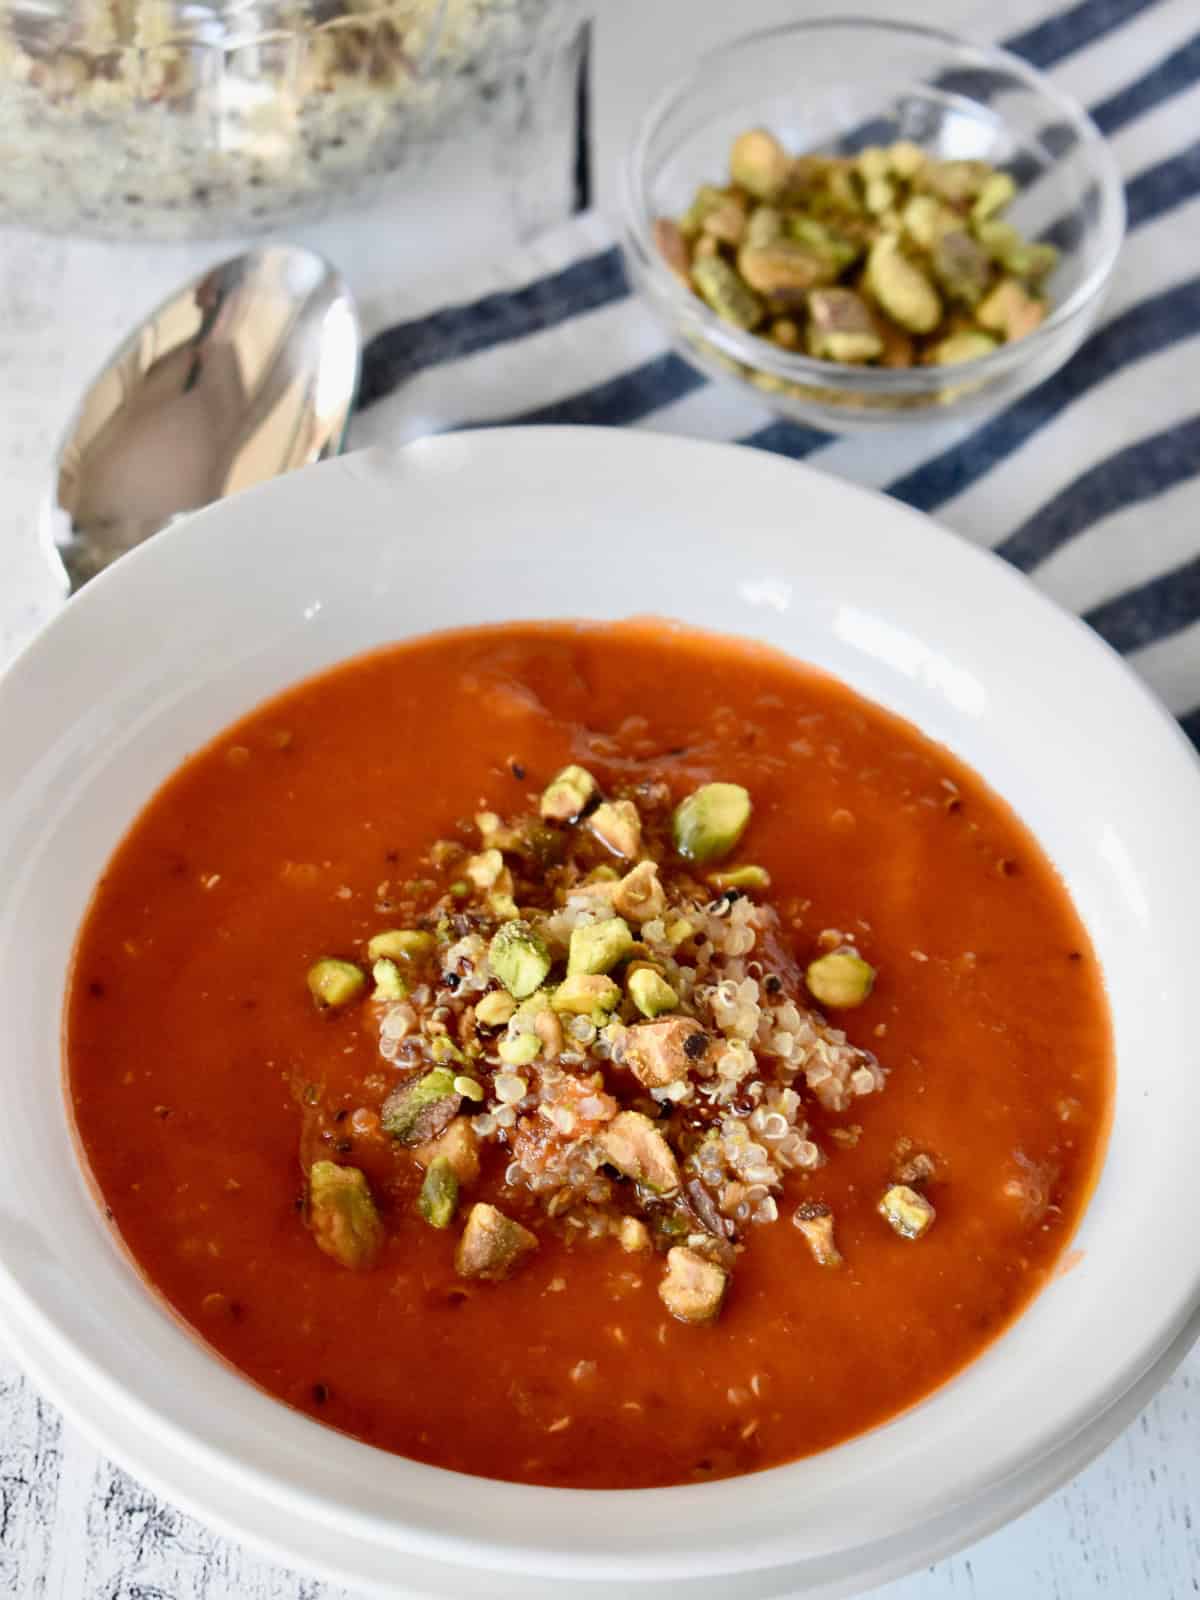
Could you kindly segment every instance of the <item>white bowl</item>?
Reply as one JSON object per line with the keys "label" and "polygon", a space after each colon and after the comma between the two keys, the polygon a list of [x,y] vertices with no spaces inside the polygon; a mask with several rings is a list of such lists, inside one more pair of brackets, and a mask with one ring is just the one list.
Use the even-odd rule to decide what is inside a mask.
{"label": "white bowl", "polygon": [[[95,1433],[124,1418],[114,1453],[185,1502],[199,1479],[222,1483],[230,1525],[260,1541],[272,1520],[301,1520],[351,1582],[355,1546],[393,1552],[402,1588],[406,1554],[436,1563],[627,1585],[787,1568],[793,1590],[829,1594],[918,1564],[1010,1515],[1109,1439],[1124,1415],[1119,1401],[1184,1347],[1200,1314],[1200,1250],[1190,1133],[1200,1119],[1190,997],[1200,953],[1197,763],[1176,728],[1107,648],[1002,565],[897,504],[763,454],[647,435],[553,429],[462,434],[345,459],[289,477],[190,518],[87,587],[0,681],[0,969],[4,974],[0,1139],[0,1295],[17,1355]],[[738,1480],[632,1493],[558,1491],[465,1478],[374,1451],[277,1404],[209,1355],[146,1290],[112,1240],[74,1158],[57,1065],[65,963],[93,882],[150,791],[195,747],[266,695],[348,654],[399,636],[466,622],[549,616],[617,617],[669,613],[697,625],[760,637],[824,667],[947,743],[1013,803],[1057,863],[1093,937],[1110,989],[1119,1066],[1113,1145],[1075,1246],[1083,1257],[1048,1287],[1021,1320],[961,1376],[893,1422],[821,1456]]]}

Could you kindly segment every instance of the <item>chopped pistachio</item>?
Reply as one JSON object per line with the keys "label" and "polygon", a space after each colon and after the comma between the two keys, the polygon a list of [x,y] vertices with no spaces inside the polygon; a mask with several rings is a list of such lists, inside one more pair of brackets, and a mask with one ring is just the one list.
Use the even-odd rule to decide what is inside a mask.
{"label": "chopped pistachio", "polygon": [[710,212],[720,206],[726,198],[726,191],[719,187],[707,184],[701,186],[697,191],[690,206],[679,222],[680,231],[686,239],[694,239],[701,234],[704,222]]}
{"label": "chopped pistachio", "polygon": [[572,764],[561,769],[542,793],[539,805],[540,814],[543,819],[565,823],[577,820],[597,791],[597,785],[593,776],[582,766]]}
{"label": "chopped pistachio", "polygon": [[628,1029],[623,1046],[625,1064],[645,1087],[653,1089],[686,1079],[691,1071],[706,1059],[712,1041],[697,1021],[686,1017],[671,1017],[636,1024]]}
{"label": "chopped pistachio", "polygon": [[497,980],[517,999],[523,999],[536,991],[549,973],[552,962],[545,942],[529,923],[521,919],[507,921],[492,938],[488,952],[489,965]]}
{"label": "chopped pistachio", "polygon": [[344,1266],[354,1269],[370,1267],[377,1258],[384,1242],[384,1231],[365,1176],[359,1169],[323,1160],[312,1163],[308,1183],[308,1220],[318,1247]]}
{"label": "chopped pistachio", "polygon": [[746,284],[734,269],[717,254],[693,260],[692,276],[695,287],[706,302],[722,319],[745,329],[754,329],[762,319],[763,309],[761,300]]}
{"label": "chopped pistachio", "polygon": [[997,348],[997,341],[988,334],[977,330],[968,329],[950,335],[929,350],[925,358],[928,363],[941,366],[952,365],[980,358]]}
{"label": "chopped pistachio", "polygon": [[462,1097],[455,1088],[455,1074],[448,1066],[438,1066],[419,1078],[398,1086],[384,1101],[380,1114],[382,1129],[400,1143],[410,1147],[425,1143],[441,1132],[458,1112]]}
{"label": "chopped pistachio", "polygon": [[881,146],[865,146],[854,158],[857,170],[865,183],[887,178],[892,170],[892,166],[889,152]]}
{"label": "chopped pistachio", "polygon": [[814,998],[822,1005],[837,1009],[851,1008],[864,1002],[872,991],[876,975],[875,969],[850,947],[842,947],[812,961],[806,970],[806,983]]}
{"label": "chopped pistachio", "polygon": [[897,1183],[887,1189],[878,1205],[879,1212],[897,1233],[906,1239],[916,1239],[926,1233],[936,1217],[935,1208],[925,1197],[906,1185]]}
{"label": "chopped pistachio", "polygon": [[818,1202],[802,1203],[793,1214],[793,1223],[804,1236],[818,1265],[825,1267],[835,1267],[843,1264],[843,1258],[835,1242],[833,1216],[828,1206]]}
{"label": "chopped pistachio", "polygon": [[622,1174],[656,1194],[663,1195],[675,1192],[680,1187],[680,1175],[675,1156],[663,1135],[646,1116],[639,1112],[622,1111],[597,1134],[597,1141],[607,1160]]}
{"label": "chopped pistachio", "polygon": [[466,1059],[462,1051],[447,1034],[438,1034],[433,1037],[430,1043],[430,1052],[435,1062],[441,1065],[452,1063],[459,1065],[466,1065]]}
{"label": "chopped pistachio", "polygon": [[1023,285],[1014,278],[1004,278],[980,303],[976,310],[977,321],[985,329],[1002,335],[1009,343],[1022,338],[1033,332],[1042,322],[1046,313],[1045,303],[1029,294]]}
{"label": "chopped pistachio", "polygon": [[955,206],[971,201],[978,195],[993,171],[984,161],[961,159],[925,162],[918,175],[918,183],[923,188]]}
{"label": "chopped pistachio", "polygon": [[708,211],[702,223],[702,232],[720,243],[735,246],[740,242],[745,232],[747,215],[745,203],[739,195],[727,194],[718,205]]}
{"label": "chopped pistachio", "polygon": [[484,1026],[493,1027],[501,1026],[507,1023],[516,1009],[516,1000],[505,990],[495,990],[483,996],[476,1004],[475,1011],[476,1021]]}
{"label": "chopped pistachio", "polygon": [[879,302],[885,312],[904,328],[917,333],[928,333],[935,328],[942,315],[941,302],[929,278],[902,254],[894,235],[884,235],[875,242],[868,257],[865,282],[869,291]]}
{"label": "chopped pistachio", "polygon": [[542,1041],[533,1031],[507,1035],[498,1042],[497,1053],[502,1061],[509,1066],[525,1066],[531,1064],[542,1052]]}
{"label": "chopped pistachio", "polygon": [[790,238],[803,245],[827,263],[827,273],[830,278],[837,276],[856,261],[862,253],[862,245],[827,222],[795,213],[789,213],[786,220],[786,230]]}
{"label": "chopped pistachio", "polygon": [[754,291],[769,298],[775,304],[799,305],[809,290],[836,275],[836,268],[830,258],[794,240],[781,239],[769,245],[756,248],[744,246],[738,254],[737,268],[742,280]]}
{"label": "chopped pistachio", "polygon": [[385,958],[401,963],[418,964],[432,954],[436,946],[436,941],[433,935],[425,931],[392,929],[382,932],[374,936],[368,941],[367,954],[372,961]]}
{"label": "chopped pistachio", "polygon": [[365,985],[366,979],[361,969],[352,963],[336,958],[321,958],[310,967],[307,974],[308,987],[314,999],[320,1007],[332,1009],[343,1007],[358,997]]}
{"label": "chopped pistachio", "polygon": [[660,254],[671,271],[686,285],[690,285],[690,256],[683,233],[675,222],[659,217],[654,223],[654,239]]}
{"label": "chopped pistachio", "polygon": [[737,890],[755,890],[764,891],[770,887],[771,879],[766,869],[757,865],[744,865],[707,874],[707,882],[718,891]]}
{"label": "chopped pistachio", "polygon": [[888,147],[888,153],[890,169],[896,176],[907,182],[912,180],[925,164],[926,158],[925,152],[914,141],[900,140]]}
{"label": "chopped pistachio", "polygon": [[783,235],[783,215],[778,209],[766,204],[755,207],[750,213],[743,241],[748,247],[759,248],[772,244]]}
{"label": "chopped pistachio", "polygon": [[658,876],[658,865],[651,861],[642,861],[615,885],[612,895],[612,906],[621,916],[640,924],[661,916],[666,904],[665,892]]}
{"label": "chopped pistachio", "polygon": [[782,145],[769,131],[758,127],[741,134],[734,142],[730,157],[730,174],[736,184],[758,199],[768,201],[773,199],[786,187],[792,168],[791,159]]}
{"label": "chopped pistachio", "polygon": [[750,818],[751,804],[749,793],[743,786],[716,781],[702,786],[679,804],[673,816],[673,838],[678,853],[691,862],[704,863],[728,854],[738,843]]}
{"label": "chopped pistachio", "polygon": [[630,998],[641,1013],[648,1018],[654,1018],[677,1007],[680,1000],[676,992],[659,973],[648,967],[641,967],[630,973],[627,979],[627,991]]}
{"label": "chopped pistachio", "polygon": [[932,253],[943,234],[962,228],[962,222],[959,214],[932,195],[914,194],[907,202],[901,214],[902,227],[914,244],[924,251]]}
{"label": "chopped pistachio", "polygon": [[433,1228],[444,1229],[451,1225],[458,1205],[459,1181],[453,1166],[447,1156],[437,1156],[428,1166],[419,1196],[419,1208],[422,1216]]}
{"label": "chopped pistachio", "polygon": [[667,1271],[659,1286],[659,1296],[673,1316],[686,1323],[697,1325],[714,1321],[719,1314],[728,1287],[729,1275],[723,1268],[688,1246],[672,1246],[667,1255]]}
{"label": "chopped pistachio", "polygon": [[975,233],[981,245],[1005,271],[1027,283],[1036,283],[1050,272],[1057,263],[1058,251],[1051,245],[1027,241],[1011,224],[995,219],[990,219],[976,224]]}
{"label": "chopped pistachio", "polygon": [[971,216],[977,222],[987,220],[1006,207],[1015,197],[1017,191],[1015,182],[1009,173],[996,171],[985,178],[972,205]]}
{"label": "chopped pistachio", "polygon": [[485,1097],[485,1092],[482,1086],[476,1079],[463,1075],[457,1075],[453,1081],[454,1091],[464,1098],[476,1102],[481,1102]]}
{"label": "chopped pistachio", "polygon": [[576,1015],[590,1016],[595,1012],[613,1012],[621,1001],[620,987],[610,978],[604,975],[582,973],[568,976],[556,989],[550,1002],[555,1011]]}
{"label": "chopped pistachio", "polygon": [[637,855],[641,842],[641,819],[635,805],[630,800],[620,800],[613,802],[605,802],[598,806],[589,819],[589,826],[594,835],[615,854],[626,859],[632,859]]}
{"label": "chopped pistachio", "polygon": [[628,954],[633,944],[632,934],[623,918],[617,917],[605,921],[578,926],[573,929],[570,938],[567,974],[571,977],[582,974],[601,974],[609,972]]}
{"label": "chopped pistachio", "polygon": [[375,986],[372,997],[376,1001],[396,1001],[404,999],[409,993],[408,987],[401,975],[397,964],[389,958],[381,958],[372,965],[372,975]]}
{"label": "chopped pistachio", "polygon": [[503,856],[498,848],[490,848],[467,859],[463,871],[468,880],[478,888],[487,889],[492,888],[505,870]]}
{"label": "chopped pistachio", "polygon": [[883,342],[869,307],[859,295],[846,288],[829,287],[815,290],[808,296],[809,324],[808,343],[809,353],[818,358],[847,363],[860,363],[875,359],[882,352]]}
{"label": "chopped pistachio", "polygon": [[479,1278],[486,1281],[500,1281],[508,1277],[539,1245],[535,1235],[491,1205],[480,1202],[473,1205],[455,1253],[455,1268],[460,1276]]}
{"label": "chopped pistachio", "polygon": [[799,350],[801,341],[800,326],[791,316],[773,319],[768,334],[769,338],[780,347],[789,350]]}
{"label": "chopped pistachio", "polygon": [[896,187],[888,177],[879,177],[866,183],[864,190],[864,204],[867,211],[875,216],[881,216],[891,210],[896,203],[897,195]]}
{"label": "chopped pistachio", "polygon": [[687,919],[681,917],[673,920],[666,928],[666,938],[673,950],[692,936],[696,930],[694,924]]}
{"label": "chopped pistachio", "polygon": [[944,233],[935,245],[931,260],[933,273],[945,294],[968,305],[975,305],[987,290],[992,276],[992,261],[983,246],[964,228]]}

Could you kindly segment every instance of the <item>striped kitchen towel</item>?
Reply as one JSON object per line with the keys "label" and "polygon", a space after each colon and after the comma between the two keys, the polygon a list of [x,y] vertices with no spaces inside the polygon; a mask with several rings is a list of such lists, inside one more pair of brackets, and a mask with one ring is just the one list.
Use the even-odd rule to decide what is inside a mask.
{"label": "striped kitchen towel", "polygon": [[519,258],[456,283],[404,288],[405,321],[395,321],[398,305],[364,307],[370,329],[361,401],[350,439],[357,446],[483,423],[580,423],[630,426],[728,440],[802,459],[931,513],[960,535],[997,550],[1060,603],[1078,612],[1146,678],[1200,745],[1200,141],[1200,7],[1195,0],[1084,0],[1003,42],[1084,102],[1114,150],[1126,184],[1129,234],[1101,324],[1063,370],[989,420],[840,438],[777,418],[732,386],[708,381],[671,352],[653,319],[630,294],[610,233],[596,217],[584,215],[535,243]]}

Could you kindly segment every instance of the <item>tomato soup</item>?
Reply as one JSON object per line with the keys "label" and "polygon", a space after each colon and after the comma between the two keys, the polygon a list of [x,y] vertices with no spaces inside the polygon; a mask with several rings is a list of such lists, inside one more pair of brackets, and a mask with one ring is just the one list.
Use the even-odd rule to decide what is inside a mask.
{"label": "tomato soup", "polygon": [[1007,805],[950,753],[837,682],[769,650],[656,622],[489,626],[414,640],[342,664],[262,705],[186,762],[138,816],[100,881],[77,942],[66,1013],[67,1091],[83,1155],[113,1228],[146,1281],[215,1353],[277,1399],[378,1448],[468,1473],[564,1487],[623,1488],[695,1482],[765,1468],[836,1445],[923,1399],[1002,1333],[1053,1273],[1086,1204],[1103,1152],[1112,1096],[1111,1028],[1091,943],[1051,863]]}

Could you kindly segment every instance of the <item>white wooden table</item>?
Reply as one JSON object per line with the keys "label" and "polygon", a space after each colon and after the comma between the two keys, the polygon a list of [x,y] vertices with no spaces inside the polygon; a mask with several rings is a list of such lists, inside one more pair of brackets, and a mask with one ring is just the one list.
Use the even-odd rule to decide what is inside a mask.
{"label": "white wooden table", "polygon": [[[3,1352],[0,1329],[0,1595],[23,1600],[343,1600],[343,1592],[265,1562],[155,1498],[96,1452],[38,1396]],[[1194,1353],[1142,1416],[1085,1473],[1046,1503],[973,1549],[879,1592],[888,1600],[1180,1600],[1200,1592],[1200,1452],[1197,1448],[1200,1354]],[[180,280],[222,254],[221,246],[118,247],[46,239],[0,231],[0,583],[0,664],[59,603],[35,539],[37,509],[56,436],[81,384],[137,316]],[[447,171],[430,176],[427,206],[410,187],[364,214],[293,232],[342,264],[368,315],[374,299],[412,281],[412,315],[436,304],[436,273],[471,251],[505,249],[512,240],[511,199],[501,153],[478,147],[453,158],[454,207],[436,205]],[[795,0],[746,0],[736,6],[704,0],[601,0],[593,45],[594,168],[597,200],[604,210],[616,207],[618,165],[632,120],[661,78],[663,67],[760,17],[765,21],[796,14]],[[911,0],[873,8],[995,35],[1045,14],[1045,0],[1018,0],[1001,8],[949,0]],[[1087,100],[1104,91],[1085,50],[1060,79]]]}

